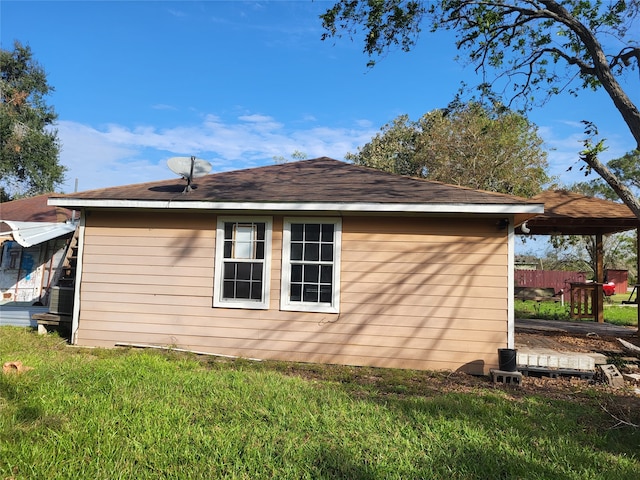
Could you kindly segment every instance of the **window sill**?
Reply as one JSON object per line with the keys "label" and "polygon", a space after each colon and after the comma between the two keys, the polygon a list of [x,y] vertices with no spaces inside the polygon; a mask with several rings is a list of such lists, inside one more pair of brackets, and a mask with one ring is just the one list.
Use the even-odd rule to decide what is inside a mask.
{"label": "window sill", "polygon": [[336,314],[340,313],[338,308],[332,305],[305,304],[288,304],[284,305],[281,305],[281,310],[284,311],[309,312],[310,313],[332,313]]}

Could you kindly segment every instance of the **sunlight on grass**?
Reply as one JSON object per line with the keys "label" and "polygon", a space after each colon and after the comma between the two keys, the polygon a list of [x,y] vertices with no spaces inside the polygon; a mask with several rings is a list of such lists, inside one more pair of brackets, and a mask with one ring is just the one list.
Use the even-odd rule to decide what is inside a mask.
{"label": "sunlight on grass", "polygon": [[[571,320],[569,302],[563,305],[559,302],[544,302],[516,300],[514,304],[514,312],[516,318],[535,318],[539,319],[569,321]],[[620,299],[626,300],[628,296],[618,295],[619,299],[614,300],[610,299],[605,303],[603,313],[605,322],[623,326],[637,326],[638,322],[637,306],[624,306],[620,305]]]}
{"label": "sunlight on grass", "polygon": [[470,389],[442,388],[448,377],[440,373],[346,367],[244,361],[232,362],[169,352],[134,350],[91,350],[64,347],[56,336],[39,336],[23,329],[1,327],[0,332],[0,357],[2,361],[19,360],[35,369],[19,375],[3,375],[0,380],[0,478],[26,479],[37,478],[151,478],[316,479],[320,478],[381,479],[428,478],[432,479],[545,478],[572,479],[638,479],[640,433],[631,429],[606,430],[610,420],[598,405],[601,398],[576,397],[563,401],[513,395],[511,390],[496,388],[487,382]]}

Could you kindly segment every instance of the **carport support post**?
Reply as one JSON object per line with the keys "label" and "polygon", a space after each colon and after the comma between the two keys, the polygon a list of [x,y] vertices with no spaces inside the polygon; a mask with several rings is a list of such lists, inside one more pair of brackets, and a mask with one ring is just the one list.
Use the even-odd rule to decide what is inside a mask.
{"label": "carport support post", "polygon": [[604,284],[603,251],[603,237],[602,233],[596,233],[596,278],[595,301],[596,318],[597,322],[602,323],[604,322],[603,308],[604,304],[604,295],[602,285]]}

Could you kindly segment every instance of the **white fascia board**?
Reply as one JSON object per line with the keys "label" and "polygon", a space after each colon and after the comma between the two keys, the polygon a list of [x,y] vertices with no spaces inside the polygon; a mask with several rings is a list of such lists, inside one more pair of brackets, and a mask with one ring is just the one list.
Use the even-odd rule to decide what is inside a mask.
{"label": "white fascia board", "polygon": [[453,203],[449,204],[439,203],[342,203],[320,202],[316,203],[272,202],[229,202],[183,201],[119,200],[80,199],[66,198],[53,198],[48,200],[50,205],[69,207],[128,208],[151,209],[189,209],[239,211],[291,211],[307,212],[322,211],[382,213],[461,213],[496,214],[519,214],[523,213],[540,214],[544,212],[544,204],[475,204]]}

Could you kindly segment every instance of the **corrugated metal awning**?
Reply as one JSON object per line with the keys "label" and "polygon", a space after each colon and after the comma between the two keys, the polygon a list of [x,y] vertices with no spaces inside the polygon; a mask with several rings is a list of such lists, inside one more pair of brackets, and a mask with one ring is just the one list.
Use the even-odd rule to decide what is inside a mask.
{"label": "corrugated metal awning", "polygon": [[24,247],[30,247],[67,234],[74,232],[76,228],[77,223],[60,223],[38,222],[24,222],[5,220],[0,220],[11,228],[11,232],[4,232],[2,236],[10,234],[17,243]]}

